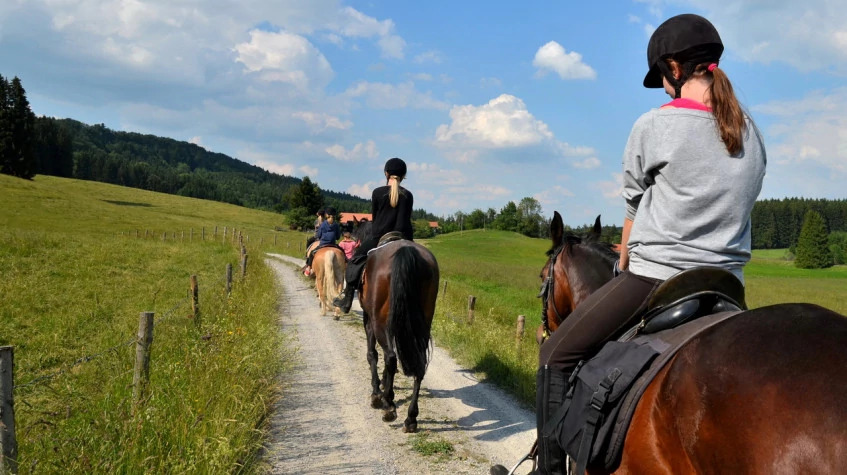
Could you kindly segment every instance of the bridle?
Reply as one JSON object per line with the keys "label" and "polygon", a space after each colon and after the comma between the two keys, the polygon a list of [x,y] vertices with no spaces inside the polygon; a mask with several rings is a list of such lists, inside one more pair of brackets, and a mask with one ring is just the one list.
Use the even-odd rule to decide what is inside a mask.
{"label": "bridle", "polygon": [[538,297],[542,298],[542,312],[541,316],[543,328],[542,338],[546,340],[551,335],[548,319],[548,307],[552,299],[552,308],[557,318],[560,323],[564,321],[557,308],[553,299],[554,279],[553,281],[555,264],[559,256],[564,249],[565,245],[563,244],[554,249],[549,261],[547,276],[542,284]]}

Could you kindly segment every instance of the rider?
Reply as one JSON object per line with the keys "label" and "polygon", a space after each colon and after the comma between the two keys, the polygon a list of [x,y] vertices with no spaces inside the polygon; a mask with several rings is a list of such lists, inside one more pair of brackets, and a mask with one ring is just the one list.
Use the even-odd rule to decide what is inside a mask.
{"label": "rider", "polygon": [[754,123],[738,102],[726,73],[718,66],[723,47],[719,34],[707,19],[693,14],[683,14],[669,19],[657,28],[650,39],[647,50],[649,70],[643,82],[646,88],[662,88],[674,100],[642,115],[634,124],[623,157],[623,196],[626,206],[619,267],[623,273],[592,294],[571,313],[540,349],[537,383],[537,410],[540,473],[562,473],[565,455],[555,440],[545,440],[541,433],[544,423],[542,414],[553,414],[561,405],[570,374],[579,361],[598,351],[607,340],[618,337],[636,322],[648,296],[661,282],[684,269],[700,266],[717,266],[732,272],[743,282],[742,268],[751,257],[751,210],[761,189],[766,160],[763,141]]}
{"label": "rider", "polygon": [[318,246],[313,250],[309,254],[306,261],[306,269],[305,274],[308,275],[311,273],[311,264],[317,250],[328,245],[335,245],[337,240],[341,237],[341,233],[339,225],[334,219],[336,213],[334,208],[328,206],[325,210],[325,220],[321,222],[316,233],[316,237],[319,242]]}
{"label": "rider", "polygon": [[366,261],[368,251],[376,247],[380,238],[385,234],[394,231],[400,232],[406,240],[413,240],[413,231],[411,217],[413,206],[413,196],[411,192],[399,185],[404,178],[407,170],[406,164],[401,158],[391,158],[385,163],[384,172],[387,182],[386,186],[379,187],[374,190],[372,196],[372,223],[371,234],[362,238],[361,243],[348,263],[346,271],[346,285],[344,291],[333,301],[333,305],[337,306],[345,313],[349,312],[352,305],[353,295],[358,286]]}

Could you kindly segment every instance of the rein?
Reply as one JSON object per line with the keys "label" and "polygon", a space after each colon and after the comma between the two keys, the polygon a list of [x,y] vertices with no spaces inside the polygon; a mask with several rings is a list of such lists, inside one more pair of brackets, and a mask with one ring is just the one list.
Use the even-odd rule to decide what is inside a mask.
{"label": "rein", "polygon": [[[554,284],[553,280],[555,264],[559,256],[564,249],[564,245],[559,245],[552,253],[548,269],[548,274],[541,287],[538,297],[542,298],[542,313],[541,317],[544,330],[542,336],[545,340],[550,336],[551,332],[549,325],[547,313],[548,313],[548,303],[552,300]],[[552,308],[556,316],[560,323],[564,320],[559,313],[554,300],[552,302]]]}

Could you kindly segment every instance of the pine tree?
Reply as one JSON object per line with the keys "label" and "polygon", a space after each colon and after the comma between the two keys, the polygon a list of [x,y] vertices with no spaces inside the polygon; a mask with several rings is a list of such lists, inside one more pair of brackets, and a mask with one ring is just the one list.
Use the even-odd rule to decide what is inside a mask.
{"label": "pine tree", "polygon": [[823,218],[818,212],[810,210],[806,213],[797,243],[796,250],[795,266],[799,268],[824,268],[832,265],[832,257],[829,250],[828,235],[825,222]]}
{"label": "pine tree", "polygon": [[9,84],[4,77],[0,74],[0,173],[7,174],[13,174],[11,160],[12,151],[11,140],[11,127],[9,97]]}
{"label": "pine tree", "polygon": [[36,165],[33,150],[33,141],[35,129],[35,116],[30,107],[25,91],[19,78],[14,77],[9,87],[10,121],[11,149],[10,162],[13,175],[28,179],[34,177]]}

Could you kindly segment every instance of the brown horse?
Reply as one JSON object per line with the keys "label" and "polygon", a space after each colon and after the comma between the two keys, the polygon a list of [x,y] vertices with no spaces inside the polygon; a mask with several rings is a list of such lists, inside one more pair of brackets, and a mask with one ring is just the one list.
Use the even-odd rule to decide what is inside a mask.
{"label": "brown horse", "polygon": [[[638,402],[625,442],[621,463],[616,473],[678,474],[683,473],[742,473],[746,474],[847,473],[847,317],[816,305],[795,303],[774,305],[746,311],[717,325],[688,342],[657,375]],[[561,216],[556,211],[551,225],[552,247],[541,277],[550,283],[544,295],[544,318],[551,331],[587,296],[612,278],[612,265],[618,256],[609,245],[599,242],[599,217],[587,238],[564,234]]]}
{"label": "brown horse", "polygon": [[316,288],[321,309],[321,316],[326,315],[327,310],[333,308],[334,318],[339,319],[341,312],[339,308],[334,306],[332,302],[339,294],[343,286],[346,263],[344,252],[340,249],[336,247],[329,246],[317,250],[312,263],[313,273],[316,280]]}
{"label": "brown horse", "polygon": [[[391,422],[397,417],[394,399],[394,376],[397,371],[398,358],[405,375],[414,377],[413,392],[404,424],[404,432],[417,432],[418,399],[421,383],[428,365],[431,347],[430,332],[438,292],[439,270],[435,257],[428,249],[412,241],[400,240],[388,244],[370,253],[365,269],[359,299],[363,312],[363,320],[367,338],[367,359],[370,365],[372,390],[371,407],[383,410],[383,422]],[[377,341],[382,348],[384,360],[384,370],[380,381],[377,368],[378,358],[376,347]]]}

